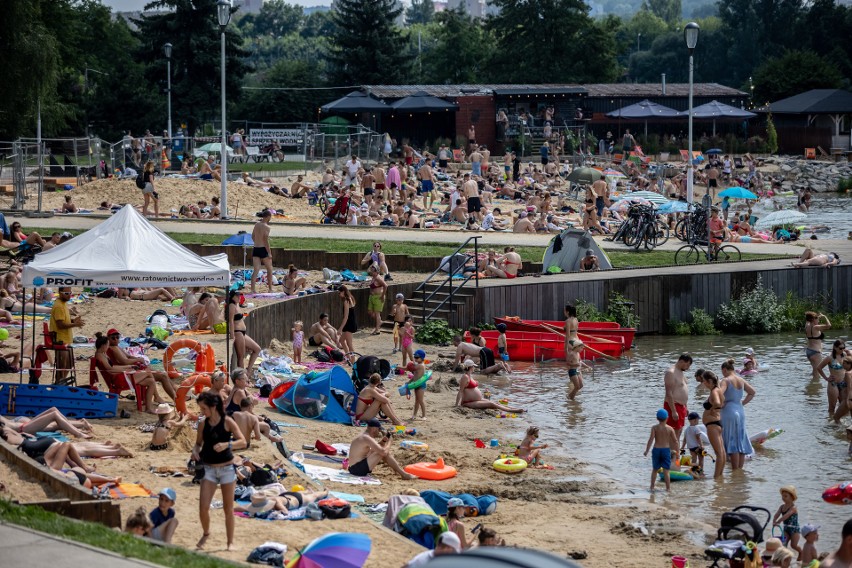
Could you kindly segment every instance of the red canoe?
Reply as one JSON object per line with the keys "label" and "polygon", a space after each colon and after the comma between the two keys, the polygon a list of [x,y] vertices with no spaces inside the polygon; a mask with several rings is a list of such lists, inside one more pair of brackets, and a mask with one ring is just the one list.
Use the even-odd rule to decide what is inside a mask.
{"label": "red canoe", "polygon": [[[622,342],[629,350],[633,344],[636,328],[622,328],[618,322],[581,322],[579,324],[579,331],[584,334],[599,338]],[[508,331],[544,332],[548,329],[541,324],[555,327],[560,331],[564,330],[564,321],[554,320],[523,320],[507,317],[494,317],[495,324],[502,323],[506,324]]]}
{"label": "red canoe", "polygon": [[[507,343],[510,360],[519,361],[540,361],[546,359],[564,359],[564,340],[561,334],[551,333],[516,331],[506,331]],[[584,345],[612,357],[620,357],[625,349],[620,341],[584,341]],[[495,330],[487,330],[482,332],[482,336],[486,341],[486,346],[492,350],[496,357],[498,352],[497,343],[499,332]],[[592,360],[601,356],[590,349],[582,349],[581,358],[585,360]],[[465,341],[470,341],[469,332],[465,332]]]}

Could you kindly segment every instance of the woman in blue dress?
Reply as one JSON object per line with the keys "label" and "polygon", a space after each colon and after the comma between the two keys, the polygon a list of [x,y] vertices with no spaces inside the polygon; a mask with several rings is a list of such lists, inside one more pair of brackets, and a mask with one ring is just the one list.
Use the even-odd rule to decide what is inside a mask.
{"label": "woman in blue dress", "polygon": [[734,360],[730,359],[722,364],[721,371],[724,378],[721,385],[724,397],[724,405],[721,411],[722,435],[725,449],[733,470],[742,469],[746,456],[754,452],[747,433],[744,406],[750,402],[756,393],[755,389],[744,379],[735,373]]}

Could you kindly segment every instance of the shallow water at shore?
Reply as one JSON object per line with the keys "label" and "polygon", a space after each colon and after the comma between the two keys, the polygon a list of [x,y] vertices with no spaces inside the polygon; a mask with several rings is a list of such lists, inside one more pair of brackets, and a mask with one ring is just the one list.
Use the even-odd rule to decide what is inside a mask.
{"label": "shallow water at shore", "polygon": [[[830,193],[826,194],[814,194],[807,219],[801,224],[806,226],[819,225],[826,225],[831,229],[827,232],[818,234],[818,239],[844,239],[852,229],[852,197],[848,194]],[[759,217],[765,216],[774,210],[772,206],[763,202],[755,210],[755,214]],[[787,209],[796,209],[796,196],[780,198],[778,201]],[[803,233],[804,238],[808,238],[811,233]]]}
{"label": "shallow water at shore", "polygon": [[[508,392],[511,404],[529,408],[529,422],[541,426],[541,442],[551,444],[546,453],[564,454],[588,463],[592,472],[613,480],[623,488],[612,496],[614,502],[624,499],[647,499],[715,527],[721,513],[742,504],[764,507],[774,513],[781,503],[778,488],[789,483],[797,486],[800,524],[813,523],[822,525],[819,550],[838,545],[841,525],[852,516],[852,509],[823,502],[820,496],[826,487],[851,479],[844,428],[827,419],[827,402],[824,384],[810,381],[810,367],[804,355],[804,339],[797,334],[786,335],[694,337],[639,337],[629,360],[597,364],[585,376],[585,386],[576,402],[566,400],[567,370],[562,362],[515,363],[510,386],[500,377],[492,382],[496,394]],[[728,468],[722,481],[702,480],[674,483],[670,495],[660,491],[653,495],[649,494],[650,459],[642,456],[656,410],[663,405],[663,374],[683,350],[691,352],[695,360],[688,377],[699,367],[719,372],[719,365],[729,356],[741,361],[746,346],[754,348],[759,362],[770,368],[748,378],[758,394],[746,408],[747,429],[750,435],[771,427],[784,429],[784,434],[766,443],[745,465],[744,471],[733,473]],[[699,411],[708,391],[697,385],[690,386],[690,410]],[[705,468],[712,473],[712,463],[706,458]],[[838,336],[832,333],[827,345]],[[764,536],[768,539],[771,525]]]}

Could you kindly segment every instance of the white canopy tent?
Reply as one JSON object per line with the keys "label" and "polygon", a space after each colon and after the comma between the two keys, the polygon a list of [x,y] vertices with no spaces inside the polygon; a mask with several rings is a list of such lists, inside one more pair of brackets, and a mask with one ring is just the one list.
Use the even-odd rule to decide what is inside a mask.
{"label": "white canopy tent", "polygon": [[127,205],[110,218],[88,231],[51,250],[38,254],[35,259],[24,267],[22,275],[23,287],[65,286],[102,288],[107,287],[136,287],[205,286],[227,288],[230,283],[230,271],[226,254],[209,257],[201,257],[174,241],[153,225],[131,206]]}

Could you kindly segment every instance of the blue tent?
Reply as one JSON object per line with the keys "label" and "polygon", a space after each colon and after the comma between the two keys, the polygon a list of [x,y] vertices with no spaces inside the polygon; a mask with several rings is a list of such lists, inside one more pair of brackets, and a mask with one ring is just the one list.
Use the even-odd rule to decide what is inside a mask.
{"label": "blue tent", "polygon": [[336,366],[330,369],[322,371],[312,371],[301,376],[296,383],[283,395],[274,400],[274,404],[283,412],[304,418],[347,424],[351,424],[352,417],[349,411],[353,412],[357,394],[349,373],[342,366]]}

